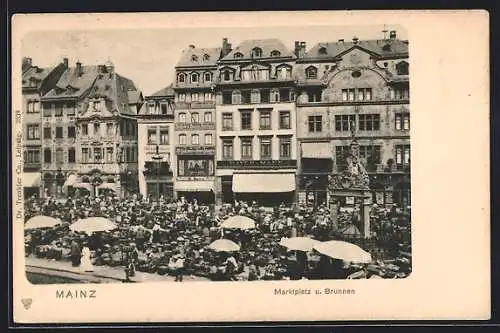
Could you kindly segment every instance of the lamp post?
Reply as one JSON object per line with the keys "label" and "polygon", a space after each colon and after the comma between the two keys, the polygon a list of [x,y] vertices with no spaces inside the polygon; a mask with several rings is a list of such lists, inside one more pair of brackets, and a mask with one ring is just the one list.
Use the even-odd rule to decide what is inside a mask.
{"label": "lamp post", "polygon": [[159,153],[159,147],[160,146],[156,145],[156,150],[155,155],[152,156],[152,158],[156,163],[156,171],[157,183],[156,190],[157,198],[157,202],[159,202],[160,194],[160,170],[161,162],[163,159],[163,155],[162,157]]}

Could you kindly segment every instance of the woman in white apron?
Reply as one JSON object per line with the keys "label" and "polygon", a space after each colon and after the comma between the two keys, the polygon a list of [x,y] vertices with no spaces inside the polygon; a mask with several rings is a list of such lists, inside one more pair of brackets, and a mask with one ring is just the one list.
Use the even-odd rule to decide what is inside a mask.
{"label": "woman in white apron", "polygon": [[93,272],[94,270],[91,260],[91,252],[87,244],[86,243],[82,250],[82,255],[80,267],[80,270],[84,272]]}

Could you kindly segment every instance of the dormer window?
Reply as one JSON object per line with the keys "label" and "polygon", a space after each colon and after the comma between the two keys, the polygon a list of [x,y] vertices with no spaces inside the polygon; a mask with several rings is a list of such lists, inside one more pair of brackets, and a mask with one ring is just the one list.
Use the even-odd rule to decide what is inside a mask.
{"label": "dormer window", "polygon": [[408,62],[404,61],[397,63],[395,67],[398,75],[408,75],[409,73],[409,66]]}
{"label": "dormer window", "polygon": [[211,82],[212,80],[212,74],[210,73],[205,73],[204,76],[204,81],[207,82]]}
{"label": "dormer window", "polygon": [[183,83],[184,83],[186,78],[185,76],[186,75],[182,73],[178,75],[178,82]]}
{"label": "dormer window", "polygon": [[192,73],[191,76],[191,82],[196,83],[199,81],[199,74],[197,73]]}
{"label": "dormer window", "polygon": [[324,47],[320,47],[318,53],[321,55],[327,55],[327,51],[326,47],[322,46]]}
{"label": "dormer window", "polygon": [[272,52],[271,50],[270,56],[273,57],[278,57],[282,54],[277,50],[273,50]]}
{"label": "dormer window", "polygon": [[387,45],[384,45],[382,49],[384,50],[382,51],[389,52],[391,51],[391,45],[389,44],[385,44]]}
{"label": "dormer window", "polygon": [[208,54],[204,54],[203,56],[203,60],[206,61],[210,60],[210,56]]}
{"label": "dormer window", "polygon": [[191,57],[191,61],[195,62],[198,61],[198,57],[196,55],[192,55]]}
{"label": "dormer window", "polygon": [[243,58],[243,54],[239,52],[237,52],[234,54],[234,58],[239,59],[239,58]]}
{"label": "dormer window", "polygon": [[262,56],[262,49],[261,49],[257,47],[256,47],[252,49],[252,57],[257,58],[263,57]]}
{"label": "dormer window", "polygon": [[223,73],[223,77],[224,81],[228,81],[231,80],[231,72],[229,70],[225,70]]}
{"label": "dormer window", "polygon": [[309,79],[317,79],[317,68],[313,66],[311,66],[306,69],[306,78]]}

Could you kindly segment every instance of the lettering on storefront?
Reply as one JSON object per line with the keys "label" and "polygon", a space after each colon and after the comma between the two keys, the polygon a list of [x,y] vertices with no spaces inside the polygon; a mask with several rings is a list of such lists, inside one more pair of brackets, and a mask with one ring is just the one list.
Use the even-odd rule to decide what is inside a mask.
{"label": "lettering on storefront", "polygon": [[179,155],[214,155],[215,153],[215,147],[213,146],[201,146],[197,147],[176,147],[176,154]]}
{"label": "lettering on storefront", "polygon": [[[145,153],[148,154],[156,154],[156,145],[147,145],[149,146],[145,146]],[[168,154],[170,151],[169,147],[167,146],[168,147],[160,145],[158,147],[158,151],[160,155],[164,154]]]}
{"label": "lettering on storefront", "polygon": [[210,181],[215,179],[212,177],[192,176],[194,177],[177,177],[177,180],[180,181]]}
{"label": "lettering on storefront", "polygon": [[215,123],[211,122],[207,122],[209,123],[176,123],[175,126],[175,130],[215,130]]}
{"label": "lettering on storefront", "polygon": [[295,168],[297,165],[297,160],[236,160],[232,160],[230,161],[217,161],[217,168],[224,169],[277,169]]}

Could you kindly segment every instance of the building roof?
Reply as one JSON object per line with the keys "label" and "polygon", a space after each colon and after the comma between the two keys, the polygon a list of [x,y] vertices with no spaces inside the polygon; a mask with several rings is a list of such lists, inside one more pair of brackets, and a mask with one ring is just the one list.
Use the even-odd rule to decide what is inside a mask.
{"label": "building roof", "polygon": [[141,102],[142,102],[142,94],[140,91],[134,90],[130,90],[127,92],[129,104],[137,104]]}
{"label": "building roof", "polygon": [[172,97],[176,94],[175,93],[172,87],[173,87],[173,84],[171,84],[167,86],[154,93],[150,96],[147,97]]}
{"label": "building roof", "polygon": [[79,98],[93,86],[98,74],[98,66],[81,66],[82,71],[81,75],[78,75],[76,67],[66,69],[58,81],[55,88],[52,89],[43,96],[44,99],[52,99]]}
{"label": "building roof", "polygon": [[220,57],[222,48],[198,48],[191,46],[184,50],[183,51],[181,57],[176,66],[177,67],[190,67],[211,66],[215,66]]}
{"label": "building roof", "polygon": [[55,67],[45,68],[41,68],[37,66],[31,66],[23,72],[22,77],[22,86],[23,88],[32,87],[39,87],[43,80],[47,78],[47,77]]}
{"label": "building roof", "polygon": [[[338,42],[322,42],[317,44],[306,53],[302,59],[334,58],[355,47],[359,47],[366,50],[371,53],[373,53],[382,58],[398,56],[408,56],[408,43],[398,39],[390,40],[392,39],[386,39],[384,40],[359,40],[356,44],[352,41]],[[319,52],[322,47],[326,48],[326,54]]]}
{"label": "building roof", "polygon": [[243,55],[242,59],[253,59],[252,54],[252,50],[256,47],[262,49],[262,58],[271,58],[271,51],[279,51],[280,55],[279,57],[290,57],[295,58],[295,55],[285,46],[281,40],[274,38],[269,39],[262,39],[246,40],[241,43],[228,54],[220,60],[234,60],[235,53],[242,53]]}

